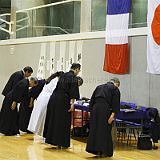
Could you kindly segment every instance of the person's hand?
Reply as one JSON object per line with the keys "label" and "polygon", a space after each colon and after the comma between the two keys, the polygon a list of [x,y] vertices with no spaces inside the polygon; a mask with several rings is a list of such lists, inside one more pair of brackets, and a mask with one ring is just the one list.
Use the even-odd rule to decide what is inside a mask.
{"label": "person's hand", "polygon": [[31,108],[33,107],[34,100],[35,99],[31,97],[30,102],[28,107]]}
{"label": "person's hand", "polygon": [[114,122],[114,117],[111,115],[108,120],[108,124],[112,124],[113,120]]}
{"label": "person's hand", "polygon": [[71,104],[70,109],[67,111],[70,112],[74,111],[74,104]]}
{"label": "person's hand", "polygon": [[11,108],[13,111],[16,107],[16,102],[12,102]]}
{"label": "person's hand", "polygon": [[29,108],[32,108],[33,107],[33,103],[31,101],[29,104]]}

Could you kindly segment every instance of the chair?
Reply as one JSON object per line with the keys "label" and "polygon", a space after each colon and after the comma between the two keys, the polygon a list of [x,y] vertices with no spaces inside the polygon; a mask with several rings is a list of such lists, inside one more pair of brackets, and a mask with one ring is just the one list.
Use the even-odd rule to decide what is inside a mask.
{"label": "chair", "polygon": [[138,139],[138,137],[142,131],[142,126],[143,128],[142,124],[140,124],[128,121],[124,121],[119,119],[116,119],[115,124],[117,131],[117,140],[118,142],[122,141],[120,142],[126,141],[126,142],[128,146],[130,142],[131,144],[132,138],[133,136],[136,142]]}
{"label": "chair", "polygon": [[117,140],[119,143],[120,139],[122,143],[124,141],[126,137],[126,133],[127,125],[125,122],[125,121],[118,119],[116,119],[115,124],[115,126],[117,130]]}
{"label": "chair", "polygon": [[137,141],[139,136],[142,131],[142,126],[143,128],[142,124],[140,124],[132,122],[126,121],[127,127],[127,146],[130,142],[131,144],[132,138],[133,136],[135,140],[136,141]]}

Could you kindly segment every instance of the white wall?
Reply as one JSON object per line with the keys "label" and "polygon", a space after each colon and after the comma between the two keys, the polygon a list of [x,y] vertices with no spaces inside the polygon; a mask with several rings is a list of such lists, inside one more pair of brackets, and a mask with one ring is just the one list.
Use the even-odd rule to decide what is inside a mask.
{"label": "white wall", "polygon": [[[21,70],[26,66],[32,66],[34,70],[35,71],[37,70],[39,57],[40,49],[40,44],[34,44],[34,46],[31,44],[25,44],[23,45],[10,45],[0,46],[0,82],[1,80],[0,87],[0,92],[2,92],[3,88],[7,81],[9,77],[12,73],[16,71]],[[3,96],[1,94],[0,99],[0,105],[2,102]],[[35,76],[35,72],[34,73]]]}
{"label": "white wall", "polygon": [[[122,96],[121,99],[123,101],[128,101],[137,103],[139,105],[154,107],[158,107],[160,110],[160,102],[159,98],[160,92],[160,87],[159,83],[160,79],[159,75],[153,75],[146,73],[147,64],[146,59],[146,36],[134,36],[129,38],[130,52],[130,73],[126,75],[113,75],[103,71],[104,49],[105,42],[104,38],[95,38],[87,39],[83,38],[82,58],[82,76],[84,79],[84,85],[80,88],[82,96],[90,97],[93,91],[97,85],[105,82],[112,77],[118,77],[121,81],[121,86],[120,88]],[[12,52],[13,45],[8,45],[0,44],[0,73],[1,77],[0,92],[3,88],[11,73],[18,70],[22,69],[25,65],[31,65],[35,71],[34,74],[36,75],[39,59],[40,54],[41,42],[32,43],[26,42],[29,44],[23,44],[15,45],[14,54],[11,54]],[[50,49],[50,44],[52,41],[50,36],[48,43],[46,39],[46,44],[47,49],[46,50],[47,60],[49,60]],[[59,58],[60,50],[59,44],[60,44],[58,40],[56,40],[56,57]],[[70,40],[66,38],[66,58],[70,54],[69,47],[69,42]],[[49,75],[49,71],[47,71],[45,76],[47,77]],[[76,39],[72,39],[72,41],[77,41]],[[2,102],[2,95],[0,99]]]}

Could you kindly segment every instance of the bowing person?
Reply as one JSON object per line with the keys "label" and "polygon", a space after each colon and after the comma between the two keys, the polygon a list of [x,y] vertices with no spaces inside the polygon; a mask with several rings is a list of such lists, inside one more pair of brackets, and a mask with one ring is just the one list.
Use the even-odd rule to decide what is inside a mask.
{"label": "bowing person", "polygon": [[28,97],[26,97],[23,101],[22,103],[21,101],[19,112],[19,124],[20,134],[26,134],[27,132],[29,133],[31,132],[27,130],[30,118],[33,108],[34,104],[34,100],[38,97],[42,90],[44,85],[45,85],[46,81],[45,79],[40,79],[42,80],[38,80],[38,85],[31,88],[29,91]]}
{"label": "bowing person", "polygon": [[111,132],[112,128],[112,123],[115,117],[115,115],[120,109],[120,92],[118,88],[120,84],[119,80],[116,78],[112,78],[111,81],[101,85],[97,86],[95,90],[92,95],[90,103],[90,128],[89,135],[87,143],[86,151],[102,157],[111,157],[113,154],[113,145]]}
{"label": "bowing person", "polygon": [[48,143],[56,146],[59,148],[68,148],[70,145],[70,138],[71,118],[71,111],[73,111],[74,107],[74,101],[79,98],[79,94],[78,81],[76,77],[80,71],[80,64],[76,63],[73,63],[69,72],[64,73],[60,78],[57,84],[56,88],[53,92],[50,98],[47,108],[47,112],[44,130],[43,136],[46,138],[46,143]]}
{"label": "bowing person", "polygon": [[47,106],[49,99],[52,93],[56,87],[59,77],[63,75],[65,73],[61,71],[53,74],[47,79],[46,80],[46,84],[44,86],[42,91],[38,97],[36,102],[35,102],[34,106],[30,119],[28,127],[28,130],[40,136],[43,136],[43,132],[45,120],[46,116]]}
{"label": "bowing person", "polygon": [[2,107],[0,114],[0,131],[1,135],[6,135],[8,136],[20,134],[19,133],[18,114],[17,107],[17,103],[21,103],[22,102],[28,97],[29,91],[29,87],[33,87],[37,85],[38,83],[38,82],[37,78],[31,78],[30,80],[26,79],[23,79],[17,83],[17,84],[11,91],[7,93],[3,102]]}

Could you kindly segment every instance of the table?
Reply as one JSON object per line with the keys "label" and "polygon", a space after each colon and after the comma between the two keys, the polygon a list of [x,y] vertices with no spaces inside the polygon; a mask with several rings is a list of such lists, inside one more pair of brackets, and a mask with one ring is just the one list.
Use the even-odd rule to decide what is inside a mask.
{"label": "table", "polygon": [[[127,109],[121,109],[116,115],[116,119],[119,119],[125,122],[126,121],[132,122],[140,124],[143,129],[143,126],[147,127],[148,123],[149,118],[146,111],[145,110]],[[82,122],[81,126],[83,126],[84,122],[85,121],[87,120],[83,118],[83,115],[84,111],[89,112],[89,104],[87,105],[86,103],[85,105],[81,104],[75,104],[75,109],[81,110],[81,120],[82,118],[81,122]],[[115,147],[115,143],[117,142],[117,128],[115,124],[115,121],[112,129],[112,132],[113,144]],[[74,120],[78,118],[76,118],[74,116],[74,111],[73,113],[73,129],[74,127]],[[79,117],[78,119],[80,119]],[[128,141],[127,142],[128,144]]]}
{"label": "table", "polygon": [[[88,119],[84,119],[84,115],[83,117],[84,114],[83,114],[85,110],[85,112],[89,112],[89,104],[87,105],[88,104],[84,105],[76,104],[74,105],[73,118],[73,129],[75,127],[75,123],[74,125],[75,119],[81,119],[81,126],[85,125],[84,124],[84,121],[88,121]],[[79,118],[75,117],[75,109],[77,109],[81,111],[81,114],[80,118],[78,117]]]}
{"label": "table", "polygon": [[[149,120],[149,118],[147,112],[142,110],[129,110],[121,109],[120,112],[119,111],[116,115],[116,118],[121,120],[134,122],[139,123],[143,122],[141,121]],[[76,107],[74,108],[82,111],[82,122],[83,120],[83,113],[84,111],[89,112],[89,104],[87,105],[88,104],[84,104],[86,105],[78,104],[73,105]]]}

